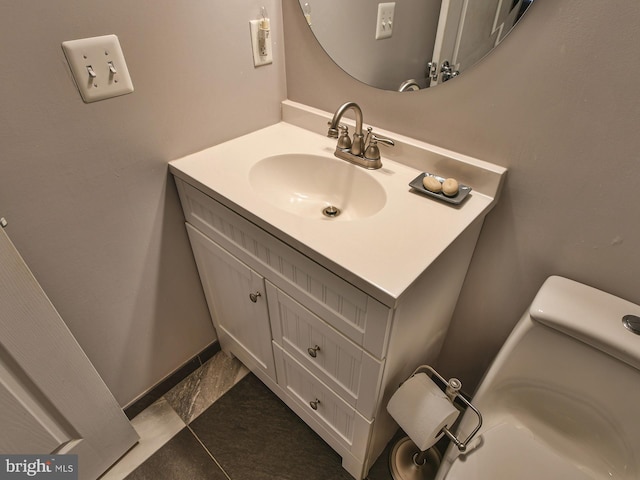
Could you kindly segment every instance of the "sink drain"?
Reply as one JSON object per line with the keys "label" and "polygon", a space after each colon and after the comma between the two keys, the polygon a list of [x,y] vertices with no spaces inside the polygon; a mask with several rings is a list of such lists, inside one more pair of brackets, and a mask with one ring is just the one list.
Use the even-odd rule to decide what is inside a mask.
{"label": "sink drain", "polygon": [[337,207],[333,206],[328,206],[323,209],[322,212],[326,217],[333,218],[338,216],[342,212]]}

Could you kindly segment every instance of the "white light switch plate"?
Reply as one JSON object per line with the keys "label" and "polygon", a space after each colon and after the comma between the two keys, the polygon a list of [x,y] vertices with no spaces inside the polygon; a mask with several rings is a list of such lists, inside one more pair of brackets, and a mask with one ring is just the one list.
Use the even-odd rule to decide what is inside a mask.
{"label": "white light switch plate", "polygon": [[107,35],[103,36],[62,42],[63,49],[78,88],[84,101],[88,103],[126,94],[135,91],[130,77],[117,35]]}
{"label": "white light switch plate", "polygon": [[375,39],[378,40],[392,37],[393,27],[395,6],[395,2],[379,3],[378,6],[378,10]]}

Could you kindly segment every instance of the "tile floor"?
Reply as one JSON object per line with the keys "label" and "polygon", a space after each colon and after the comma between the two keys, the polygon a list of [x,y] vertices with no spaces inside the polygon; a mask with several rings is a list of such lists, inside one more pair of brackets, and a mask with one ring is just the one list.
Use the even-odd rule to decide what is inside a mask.
{"label": "tile floor", "polygon": [[[101,480],[187,479],[192,480],[353,480],[341,466],[341,458],[264,385],[239,362],[220,352],[161,398],[133,419],[132,423],[141,438],[138,444],[103,476]],[[384,453],[369,474],[368,480],[391,480]]]}

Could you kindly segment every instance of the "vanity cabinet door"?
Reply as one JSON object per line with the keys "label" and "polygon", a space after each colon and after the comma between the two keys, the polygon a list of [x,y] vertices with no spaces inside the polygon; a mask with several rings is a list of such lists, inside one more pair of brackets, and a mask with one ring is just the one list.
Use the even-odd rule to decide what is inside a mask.
{"label": "vanity cabinet door", "polygon": [[266,296],[264,278],[248,267],[193,227],[187,223],[187,228],[207,302],[222,349],[233,354],[260,377],[262,372],[275,381],[276,377]]}

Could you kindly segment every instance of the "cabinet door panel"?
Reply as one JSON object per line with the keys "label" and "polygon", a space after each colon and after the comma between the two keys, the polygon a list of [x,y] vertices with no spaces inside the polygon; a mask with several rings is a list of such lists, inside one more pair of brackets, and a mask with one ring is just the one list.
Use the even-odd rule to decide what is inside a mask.
{"label": "cabinet door panel", "polygon": [[275,368],[271,343],[271,331],[269,322],[264,281],[262,277],[187,223],[187,228],[204,290],[212,317],[222,348],[237,356],[250,369],[260,369],[275,380]]}

